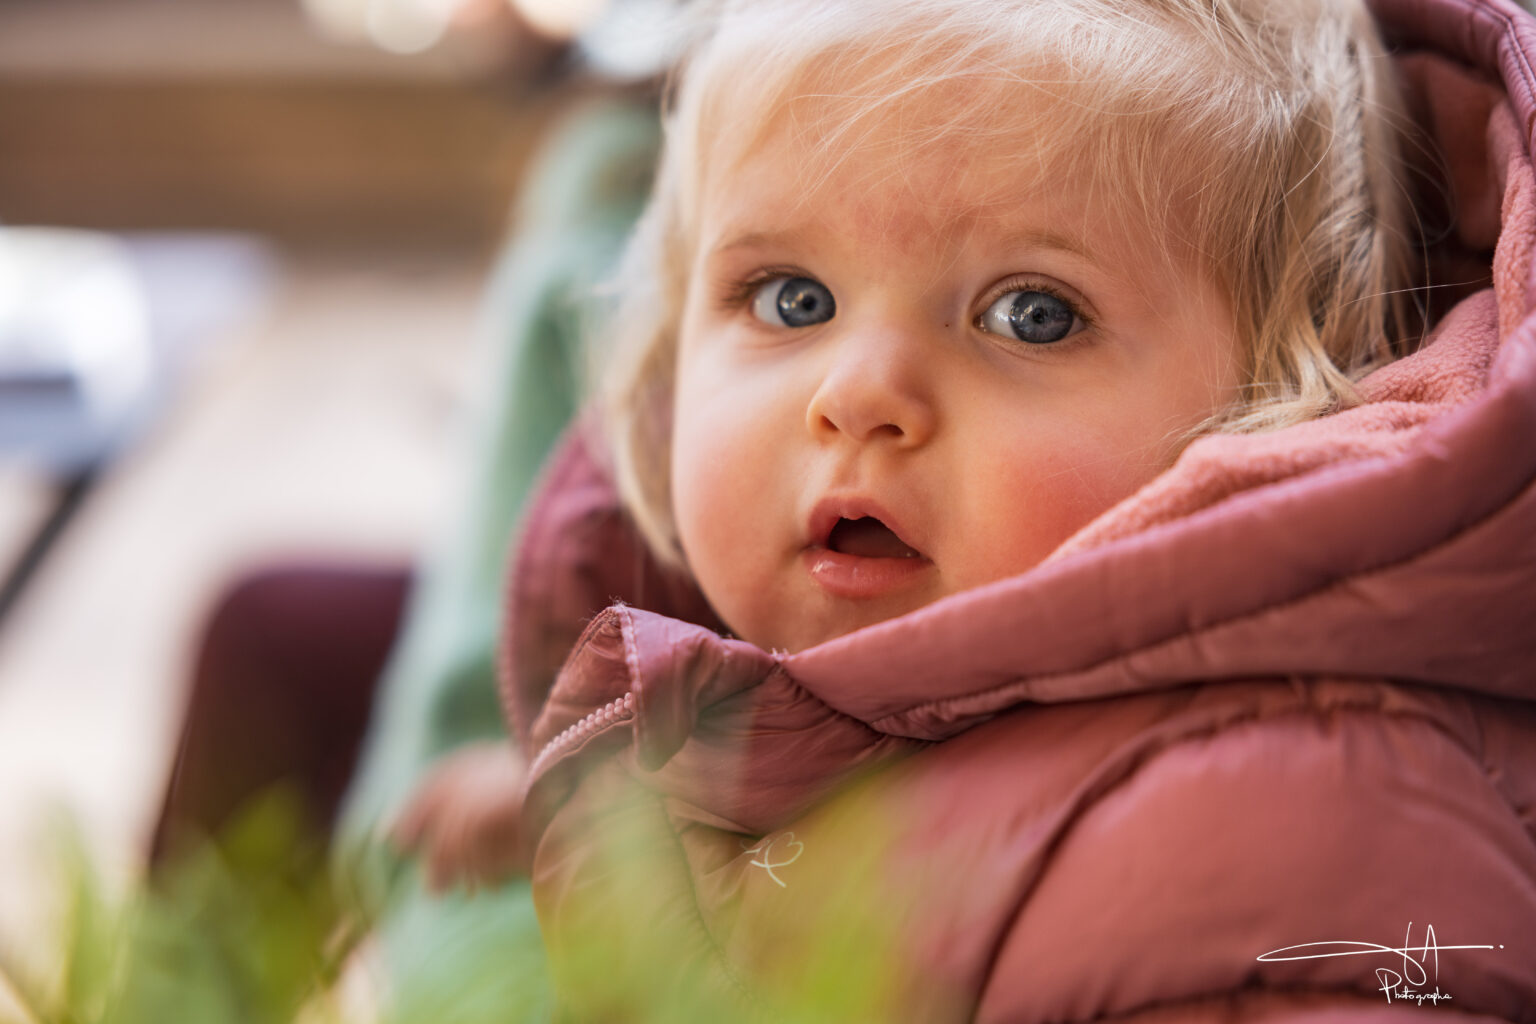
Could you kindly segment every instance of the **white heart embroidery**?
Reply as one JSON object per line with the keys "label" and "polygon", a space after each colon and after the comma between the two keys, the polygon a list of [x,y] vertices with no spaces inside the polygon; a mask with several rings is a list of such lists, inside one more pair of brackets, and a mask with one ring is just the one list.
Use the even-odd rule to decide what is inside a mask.
{"label": "white heart embroidery", "polygon": [[792,830],[765,837],[755,846],[743,851],[755,857],[749,863],[754,866],[763,868],[771,880],[782,888],[787,888],[787,883],[778,876],[776,869],[786,867],[796,862],[804,852],[804,843],[795,839],[795,834]]}

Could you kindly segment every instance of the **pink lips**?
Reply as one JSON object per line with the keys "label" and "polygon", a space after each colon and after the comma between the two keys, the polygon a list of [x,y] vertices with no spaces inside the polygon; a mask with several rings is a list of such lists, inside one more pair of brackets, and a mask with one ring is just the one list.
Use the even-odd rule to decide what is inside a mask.
{"label": "pink lips", "polygon": [[[867,499],[827,499],[818,504],[811,517],[808,532],[810,540],[802,555],[807,571],[821,587],[836,597],[858,600],[877,598],[912,586],[933,567],[933,563],[908,538],[901,527],[885,509]],[[840,520],[857,520],[863,518],[875,519],[884,525],[901,545],[905,545],[913,553],[895,557],[872,557],[833,550],[828,544]]]}

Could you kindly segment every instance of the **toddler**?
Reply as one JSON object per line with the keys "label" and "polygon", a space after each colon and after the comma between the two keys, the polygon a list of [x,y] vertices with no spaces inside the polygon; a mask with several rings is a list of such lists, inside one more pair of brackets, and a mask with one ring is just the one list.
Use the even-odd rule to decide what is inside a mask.
{"label": "toddler", "polygon": [[633,296],[614,330],[622,350],[612,400],[620,482],[652,549],[686,565],[732,632],[762,647],[794,652],[1037,564],[1074,532],[1167,467],[1191,435],[1219,423],[1268,426],[1331,410],[1353,398],[1350,380],[1402,339],[1407,233],[1389,121],[1395,105],[1391,74],[1363,9],[1349,2],[1110,2],[727,5],[714,34],[683,73],[661,183],[635,260]]}
{"label": "toddler", "polygon": [[[559,995],[577,1019],[675,1019],[683,1000],[706,1019],[744,1003],[789,1015],[832,961],[863,1001],[826,1019],[1074,1020],[1171,1008],[1182,1019],[1366,1011],[1404,997],[1357,959],[1271,955],[1317,939],[1399,944],[1408,922],[1488,951],[1441,975],[1461,1008],[1515,1018],[1536,999],[1536,845],[1518,807],[1534,791],[1529,645],[1489,639],[1535,591],[1519,474],[1456,429],[1513,430],[1532,403],[1499,383],[1501,342],[1523,318],[1530,246],[1503,245],[1493,290],[1465,295],[1419,353],[1414,268],[1433,277],[1446,245],[1416,247],[1401,145],[1411,114],[1443,131],[1456,114],[1478,118],[1507,190],[1530,163],[1499,92],[1443,58],[1393,64],[1365,7],[1348,0],[743,0],[710,6],[674,86],[659,182],[631,248],[618,313],[601,343],[605,440],[580,429],[557,456],[526,523],[511,595],[504,698],[530,765],[445,775],[408,814],[401,834],[451,874],[494,875],[525,842]],[[1516,511],[1445,556],[1446,545],[1503,503]],[[1455,208],[1461,250],[1492,247]],[[1447,865],[1476,884],[1438,885]]]}

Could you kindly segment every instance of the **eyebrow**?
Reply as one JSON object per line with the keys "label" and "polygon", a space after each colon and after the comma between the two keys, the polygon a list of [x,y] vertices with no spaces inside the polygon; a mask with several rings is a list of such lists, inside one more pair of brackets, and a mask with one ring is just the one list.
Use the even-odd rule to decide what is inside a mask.
{"label": "eyebrow", "polygon": [[[1047,230],[1028,230],[1005,236],[1011,245],[1021,243],[1029,248],[1064,252],[1096,266],[1103,264],[1087,246],[1071,236]],[[726,238],[708,250],[708,255],[728,254],[739,250],[787,245],[796,240],[798,232],[793,230],[750,231]]]}
{"label": "eyebrow", "polygon": [[796,233],[792,231],[753,231],[734,236],[708,249],[711,254],[732,252],[741,249],[759,248],[767,246],[784,245],[794,238]]}

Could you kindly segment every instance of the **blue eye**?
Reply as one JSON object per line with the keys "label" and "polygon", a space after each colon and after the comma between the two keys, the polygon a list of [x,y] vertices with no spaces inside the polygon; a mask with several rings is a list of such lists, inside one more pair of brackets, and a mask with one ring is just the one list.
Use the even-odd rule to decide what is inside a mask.
{"label": "blue eye", "polygon": [[1043,345],[1062,340],[1083,329],[1084,325],[1070,304],[1051,293],[1028,289],[1011,291],[999,297],[981,316],[980,325],[987,331],[1034,345]]}
{"label": "blue eye", "polygon": [[752,313],[760,320],[771,325],[795,328],[816,325],[830,320],[835,312],[835,303],[831,292],[821,283],[806,277],[780,277],[766,282],[757,291],[752,302]]}

